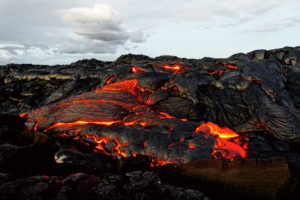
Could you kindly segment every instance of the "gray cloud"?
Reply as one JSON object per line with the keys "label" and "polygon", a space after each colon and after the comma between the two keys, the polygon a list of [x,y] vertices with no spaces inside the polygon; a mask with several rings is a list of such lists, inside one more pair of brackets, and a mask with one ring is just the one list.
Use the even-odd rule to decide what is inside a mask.
{"label": "gray cloud", "polygon": [[[109,5],[95,4],[96,0],[87,0],[83,3],[79,0],[21,0],[4,0],[0,2],[0,26],[2,31],[0,31],[0,63],[6,63],[28,58],[35,59],[42,57],[61,57],[57,60],[62,60],[67,57],[73,57],[65,54],[72,54],[77,55],[77,58],[84,57],[83,55],[100,54],[114,54],[119,48],[129,48],[134,44],[142,43],[146,41],[146,35],[141,31],[137,29],[131,29],[135,26],[127,26],[124,24],[120,14]],[[42,63],[50,62],[46,60]],[[84,7],[82,5],[90,5]]]}
{"label": "gray cloud", "polygon": [[78,38],[76,39],[70,39],[66,42],[59,48],[59,52],[65,54],[86,54],[90,53],[107,54],[111,54],[115,53],[118,47],[123,44],[117,41],[105,41],[93,40],[82,38]]}
{"label": "gray cloud", "polygon": [[299,25],[300,23],[300,18],[289,18],[284,20],[276,22],[264,24],[258,26],[254,26],[250,28],[244,30],[244,32],[262,33],[272,33],[281,31],[286,29],[295,27]]}
{"label": "gray cloud", "polygon": [[[111,6],[102,4],[95,4],[93,8],[82,7],[74,8],[67,10],[63,11],[62,17],[65,22],[71,25],[73,31],[77,36],[81,36],[81,38],[76,37],[77,42],[72,42],[62,49],[62,52],[69,53],[115,53],[118,48],[128,42],[136,43],[140,43],[145,42],[145,36],[143,32],[139,31],[131,31],[125,28],[122,23],[122,20],[118,12],[114,10]],[[77,47],[78,42],[80,44]]]}
{"label": "gray cloud", "polygon": [[[180,26],[189,24],[197,29],[204,29],[209,31],[220,28],[223,29],[240,29],[235,32],[240,33],[250,29],[254,29],[258,26],[272,26],[273,30],[279,27],[275,27],[274,21],[280,21],[286,18],[298,16],[298,11],[300,8],[300,4],[299,0],[249,0],[245,1],[233,0],[188,0],[163,0],[165,1],[157,0],[147,1],[125,0],[122,5],[124,8],[117,7],[123,12],[127,12],[127,18],[129,22],[138,24],[138,26],[151,31],[153,36],[159,28],[163,29],[166,26],[177,25],[180,30]],[[134,4],[134,6],[125,6],[130,5]]]}
{"label": "gray cloud", "polygon": [[0,64],[3,64],[8,62],[12,62],[12,61],[26,58],[28,56],[37,58],[51,55],[55,55],[59,54],[57,49],[48,47],[43,45],[39,45],[35,46],[26,44],[0,44]]}
{"label": "gray cloud", "polygon": [[4,51],[6,51],[13,56],[27,55],[31,53],[31,52],[42,53],[42,52],[53,53],[58,52],[54,49],[52,49],[48,47],[43,45],[39,45],[35,46],[26,44],[19,44],[15,45],[13,44],[9,44],[7,45],[1,45],[0,49]]}
{"label": "gray cloud", "polygon": [[[245,37],[244,43],[240,43],[240,49],[253,48],[251,38],[275,32],[277,40],[269,43],[273,45],[281,44],[287,41],[280,38],[290,38],[290,41],[298,41],[296,36],[281,36],[286,29],[294,27],[293,31],[297,36],[295,27],[299,27],[299,18],[300,0],[249,0],[245,1],[235,0],[162,0],[143,1],[137,0],[124,0],[120,1],[102,0],[6,0],[0,0],[0,63],[15,62],[35,62],[48,63],[59,62],[64,63],[70,60],[91,57],[102,59],[114,59],[124,53],[158,53],[167,46],[172,53],[183,52],[183,56],[190,57],[184,52],[205,52],[202,47],[212,45],[205,41],[218,40],[219,49],[226,49],[231,38]],[[194,41],[199,41],[203,45],[195,45]],[[168,40],[174,42],[168,44]],[[223,32],[219,35],[214,34]]]}

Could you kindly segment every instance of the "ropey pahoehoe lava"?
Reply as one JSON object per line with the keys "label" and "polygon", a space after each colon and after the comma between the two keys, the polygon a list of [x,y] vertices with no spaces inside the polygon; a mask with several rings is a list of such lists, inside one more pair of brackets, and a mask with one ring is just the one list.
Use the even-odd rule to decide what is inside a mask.
{"label": "ropey pahoehoe lava", "polygon": [[[63,100],[34,110],[26,115],[28,128],[36,132],[42,132],[48,135],[53,135],[70,138],[75,141],[78,141],[90,146],[101,153],[120,158],[125,157],[135,156],[139,154],[151,156],[154,164],[175,163],[182,163],[203,158],[222,158],[233,159],[236,157],[246,158],[246,152],[238,143],[239,134],[228,128],[223,128],[212,122],[198,122],[177,118],[167,113],[152,108],[149,104],[149,94],[146,89],[140,86],[137,79],[128,79],[126,80],[120,80],[114,83],[108,83],[101,88],[70,97]],[[179,64],[174,67],[168,66],[165,69],[172,70],[177,73],[182,70]],[[134,73],[144,72],[137,67],[131,67]]]}

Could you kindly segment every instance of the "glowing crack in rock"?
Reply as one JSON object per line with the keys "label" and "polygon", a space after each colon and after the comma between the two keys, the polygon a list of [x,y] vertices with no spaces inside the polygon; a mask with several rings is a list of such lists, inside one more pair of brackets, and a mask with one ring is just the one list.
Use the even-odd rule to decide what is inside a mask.
{"label": "glowing crack in rock", "polygon": [[[135,156],[138,154],[148,155],[152,157],[154,166],[172,163],[184,163],[196,159],[201,158],[201,154],[209,150],[212,158],[220,158],[233,159],[236,157],[247,157],[243,148],[232,140],[239,137],[239,134],[228,128],[222,128],[212,122],[199,123],[185,119],[180,119],[165,112],[156,111],[145,102],[142,97],[144,90],[138,84],[138,80],[133,79],[116,82],[106,85],[101,88],[75,96],[70,97],[56,103],[36,109],[29,113],[19,115],[26,118],[28,128],[36,132],[42,132],[50,135],[56,135],[69,138],[91,146],[96,150],[105,154],[120,158]],[[164,66],[164,68],[178,72],[182,69],[180,65]],[[132,68],[132,72],[138,72],[139,68]]]}

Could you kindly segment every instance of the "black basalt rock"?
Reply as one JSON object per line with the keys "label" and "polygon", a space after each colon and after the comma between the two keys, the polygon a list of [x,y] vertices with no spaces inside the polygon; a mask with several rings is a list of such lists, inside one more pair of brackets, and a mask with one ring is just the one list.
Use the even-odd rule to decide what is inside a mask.
{"label": "black basalt rock", "polygon": [[[174,56],[161,56],[153,58],[143,55],[123,55],[113,62],[108,62],[91,59],[80,60],[69,65],[52,65],[10,64],[0,67],[0,199],[142,199],[182,199],[186,200],[201,199],[208,199],[196,185],[183,187],[184,183],[169,178],[160,179],[165,173],[155,174],[159,169],[174,173],[171,177],[176,177],[176,171],[169,170],[168,166],[175,167],[203,160],[205,164],[220,158],[224,164],[235,158],[242,163],[255,163],[255,159],[268,159],[272,157],[282,157],[287,160],[292,176],[290,184],[293,195],[299,186],[300,173],[300,47],[286,47],[272,50],[258,50],[247,53],[239,53],[226,58],[185,59]],[[207,128],[195,129],[208,122],[230,128],[238,134],[232,138],[222,138],[218,135],[209,134]],[[237,149],[232,157],[228,157],[231,144]],[[239,149],[246,154],[238,154]]]}

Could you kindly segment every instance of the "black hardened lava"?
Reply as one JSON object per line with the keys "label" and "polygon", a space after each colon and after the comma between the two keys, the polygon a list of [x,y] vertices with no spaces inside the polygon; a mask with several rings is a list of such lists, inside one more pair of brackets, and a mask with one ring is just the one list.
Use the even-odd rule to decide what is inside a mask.
{"label": "black hardened lava", "polygon": [[[300,47],[287,47],[273,50],[258,50],[245,54],[239,53],[225,59],[204,58],[200,59],[188,59],[171,56],[163,56],[152,58],[142,55],[123,55],[113,62],[104,62],[93,59],[78,61],[69,65],[44,66],[11,64],[0,67],[0,199],[203,199],[225,199],[224,195],[230,199],[264,198],[275,199],[291,198],[299,193],[300,157]],[[218,183],[212,186],[209,180],[188,178],[186,171],[199,177],[211,173],[194,170],[190,163],[197,163],[202,170],[219,169],[216,164],[220,160],[222,164],[221,168],[228,171],[227,175],[222,175],[224,179],[236,169],[247,172],[254,165],[257,170],[262,165],[281,171],[279,180],[288,179],[284,183],[265,195],[252,190],[251,179],[244,193],[237,185],[229,187],[232,183],[240,184],[245,177],[241,178],[241,182],[233,180],[223,181],[221,185],[218,177],[212,180]],[[237,168],[231,163],[239,163]],[[224,190],[232,187],[232,191]]]}

